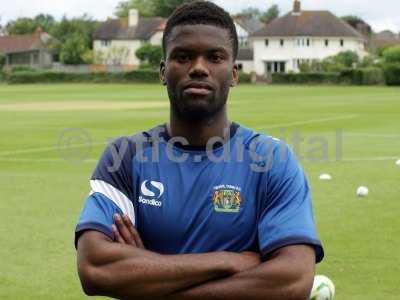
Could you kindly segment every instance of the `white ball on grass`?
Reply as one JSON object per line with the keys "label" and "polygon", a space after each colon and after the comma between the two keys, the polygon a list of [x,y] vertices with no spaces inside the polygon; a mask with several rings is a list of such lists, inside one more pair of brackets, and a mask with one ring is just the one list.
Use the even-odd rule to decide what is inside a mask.
{"label": "white ball on grass", "polygon": [[362,197],[366,197],[369,193],[369,192],[368,188],[364,186],[360,186],[357,190],[357,196]]}
{"label": "white ball on grass", "polygon": [[327,181],[332,179],[332,176],[329,174],[324,173],[323,175],[322,173],[319,177],[320,180]]}
{"label": "white ball on grass", "polygon": [[396,165],[400,167],[400,158],[398,161],[397,159]]}
{"label": "white ball on grass", "polygon": [[335,292],[335,287],[333,283],[327,276],[321,275],[316,275],[314,279],[314,281],[310,297],[310,300],[331,300],[334,298]]}

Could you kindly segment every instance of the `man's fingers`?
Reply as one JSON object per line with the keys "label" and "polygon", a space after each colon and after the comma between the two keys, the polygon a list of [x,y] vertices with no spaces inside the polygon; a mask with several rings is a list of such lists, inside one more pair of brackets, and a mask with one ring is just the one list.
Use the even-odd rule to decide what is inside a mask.
{"label": "man's fingers", "polygon": [[115,240],[119,243],[125,244],[125,242],[121,236],[118,230],[116,224],[115,226],[113,223],[112,228],[115,238]]}
{"label": "man's fingers", "polygon": [[126,226],[127,226],[130,232],[135,240],[136,244],[139,248],[145,249],[144,245],[141,239],[139,234],[134,226],[131,221],[128,215],[124,215],[123,218],[124,221]]}
{"label": "man's fingers", "polygon": [[114,218],[117,229],[121,237],[125,242],[126,243],[137,247],[137,245],[134,237],[127,226],[126,225],[122,218],[119,214],[115,214]]}

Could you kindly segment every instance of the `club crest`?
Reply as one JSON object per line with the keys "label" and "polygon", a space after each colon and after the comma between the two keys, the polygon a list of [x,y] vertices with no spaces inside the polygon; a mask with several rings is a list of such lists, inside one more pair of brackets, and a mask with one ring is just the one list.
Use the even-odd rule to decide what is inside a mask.
{"label": "club crest", "polygon": [[212,200],[213,202],[214,209],[216,212],[235,213],[239,213],[242,200],[241,197],[240,188],[238,187],[227,185],[222,185],[220,186],[214,187],[214,191]]}

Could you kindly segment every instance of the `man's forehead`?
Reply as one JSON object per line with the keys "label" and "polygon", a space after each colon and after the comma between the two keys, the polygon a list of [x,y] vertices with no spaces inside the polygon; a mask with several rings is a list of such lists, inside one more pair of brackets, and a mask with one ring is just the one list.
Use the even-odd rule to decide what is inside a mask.
{"label": "man's forehead", "polygon": [[193,25],[180,25],[176,26],[172,29],[168,39],[167,44],[173,44],[175,47],[178,44],[184,44],[187,42],[192,42],[194,38],[198,42],[219,43],[217,44],[222,45],[231,46],[231,42],[229,33],[227,29],[216,26],[214,25],[197,24]]}

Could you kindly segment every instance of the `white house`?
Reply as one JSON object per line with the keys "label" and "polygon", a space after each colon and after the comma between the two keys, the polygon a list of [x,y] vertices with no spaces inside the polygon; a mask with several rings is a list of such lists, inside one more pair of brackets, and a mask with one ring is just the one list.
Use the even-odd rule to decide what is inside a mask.
{"label": "white house", "polygon": [[263,28],[264,24],[257,19],[249,16],[238,16],[234,18],[234,22],[238,36],[239,46],[238,56],[236,62],[238,66],[240,71],[247,73],[254,72],[254,60],[253,51],[250,39],[250,35],[255,32]]}
{"label": "white house", "polygon": [[159,17],[147,18],[140,17],[136,9],[129,10],[129,18],[111,19],[101,24],[99,28],[95,32],[93,36],[93,47],[95,55],[95,59],[97,63],[112,65],[126,65],[135,68],[141,64],[135,53],[146,41],[153,45],[161,45],[162,41],[163,31],[167,20]]}
{"label": "white house", "polygon": [[362,35],[345,22],[328,11],[311,11],[301,10],[301,2],[296,0],[294,3],[293,11],[285,15],[274,20],[264,27],[251,35],[254,54],[254,71],[260,76],[278,72],[299,72],[299,65],[304,62],[319,61],[330,56],[333,56],[343,51],[353,51],[362,57],[366,55],[365,45],[365,41]]}

